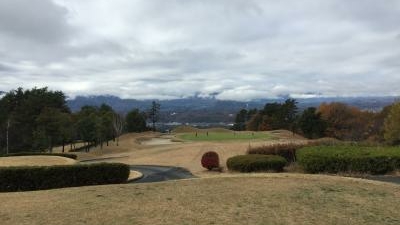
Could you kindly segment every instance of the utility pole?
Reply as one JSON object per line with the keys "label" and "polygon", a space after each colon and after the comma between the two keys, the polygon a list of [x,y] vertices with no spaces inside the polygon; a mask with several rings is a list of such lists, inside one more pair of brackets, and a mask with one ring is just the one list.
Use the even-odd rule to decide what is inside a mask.
{"label": "utility pole", "polygon": [[10,123],[10,119],[8,119],[7,122],[6,138],[6,154],[10,153],[9,152],[9,133]]}

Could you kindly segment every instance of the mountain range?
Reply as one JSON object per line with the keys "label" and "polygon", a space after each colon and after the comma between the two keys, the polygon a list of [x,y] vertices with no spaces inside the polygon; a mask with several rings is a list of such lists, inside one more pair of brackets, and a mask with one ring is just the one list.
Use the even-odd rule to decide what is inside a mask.
{"label": "mountain range", "polygon": [[[278,102],[282,102],[286,100],[285,96],[274,99],[262,99],[246,101],[219,100],[213,97],[204,98],[195,96],[187,98],[168,100],[162,100],[158,101],[161,106],[161,114],[160,118],[161,122],[197,123],[205,122],[212,123],[229,123],[234,121],[235,114],[241,109],[245,108],[249,109],[256,108],[260,109],[267,103]],[[305,98],[296,99],[300,110],[310,107],[318,107],[321,103],[340,102],[357,107],[363,110],[378,111],[387,106],[400,99],[399,97],[391,96],[377,97],[328,97]],[[78,96],[74,99],[70,99],[66,102],[73,112],[77,111],[84,105],[99,106],[104,103],[111,106],[116,111],[123,114],[133,109],[137,108],[142,111],[148,110],[151,106],[152,100],[122,99],[118,97],[109,95],[102,95],[98,96]]]}

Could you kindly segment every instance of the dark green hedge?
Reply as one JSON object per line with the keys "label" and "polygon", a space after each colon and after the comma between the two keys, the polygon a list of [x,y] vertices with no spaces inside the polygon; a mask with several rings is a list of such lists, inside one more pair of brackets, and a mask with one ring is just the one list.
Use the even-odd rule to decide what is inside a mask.
{"label": "dark green hedge", "polygon": [[77,155],[73,154],[61,153],[52,153],[34,152],[20,152],[18,153],[12,153],[1,155],[0,156],[0,157],[4,157],[21,156],[56,156],[65,157],[70,158],[75,160],[77,159]]}
{"label": "dark green hedge", "polygon": [[114,184],[126,182],[129,176],[130,170],[128,165],[117,163],[99,163],[95,164],[80,164],[61,166],[29,167],[4,167],[0,168],[0,191],[4,192],[17,191],[24,191],[50,189],[54,188],[71,187],[91,185]]}
{"label": "dark green hedge", "polygon": [[383,174],[400,168],[400,148],[390,147],[371,147],[349,146],[316,146],[314,147],[308,147],[301,149],[297,152],[297,159],[299,164],[303,167],[306,172],[313,173],[318,173],[325,172],[329,173],[348,172],[366,173],[375,174]]}
{"label": "dark green hedge", "polygon": [[266,155],[252,154],[250,155],[241,155],[232,157],[227,160],[227,166],[229,170],[237,171],[242,172],[247,172],[268,171],[275,171],[279,172],[283,171],[283,168],[287,163],[286,159],[280,156],[272,155]]}
{"label": "dark green hedge", "polygon": [[276,155],[280,156],[284,158],[289,162],[295,162],[296,160],[296,151],[301,148],[306,147],[307,143],[298,144],[292,143],[277,143],[275,144],[266,145],[260,146],[253,146],[248,148],[247,150],[247,154],[251,154],[272,155]]}

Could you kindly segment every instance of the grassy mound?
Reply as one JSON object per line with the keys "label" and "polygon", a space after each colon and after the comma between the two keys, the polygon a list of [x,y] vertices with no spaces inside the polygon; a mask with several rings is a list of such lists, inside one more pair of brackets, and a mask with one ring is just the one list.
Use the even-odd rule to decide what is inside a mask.
{"label": "grassy mound", "polygon": [[400,148],[396,147],[371,147],[349,146],[317,146],[313,147],[307,147],[297,151],[297,159],[299,163],[307,172],[314,173],[326,172],[330,173],[347,172],[367,173],[376,174],[383,174],[400,168]]}
{"label": "grassy mound", "polygon": [[18,153],[12,153],[1,155],[0,156],[1,157],[5,157],[22,156],[55,156],[64,157],[76,160],[77,159],[77,155],[73,154],[63,153],[53,153],[35,152],[22,152]]}
{"label": "grassy mound", "polygon": [[177,127],[172,130],[173,133],[197,133],[195,132],[202,133],[210,132],[217,133],[231,133],[232,131],[228,129],[224,128],[217,127],[213,128],[202,129],[186,125],[182,125]]}
{"label": "grassy mound", "polygon": [[264,132],[236,132],[231,131],[227,132],[208,132],[186,133],[178,136],[179,138],[183,140],[198,141],[216,141],[237,140],[269,140],[271,137],[268,133]]}
{"label": "grassy mound", "polygon": [[200,132],[200,129],[190,126],[184,125],[182,125],[177,127],[172,130],[172,133],[185,133]]}
{"label": "grassy mound", "polygon": [[35,155],[33,156],[22,156],[4,157],[0,157],[0,167],[5,167],[26,166],[45,166],[64,165],[70,165],[78,163],[76,162],[78,161],[65,157],[44,155]]}
{"label": "grassy mound", "polygon": [[231,130],[224,128],[219,128],[218,127],[214,128],[202,129],[203,133],[204,131],[207,132],[222,133],[232,133],[232,130]]}
{"label": "grassy mound", "polygon": [[232,225],[253,224],[266,224],[273,225],[294,224],[305,225],[314,224],[333,225],[340,224],[363,225],[394,225],[399,223],[400,217],[398,210],[400,203],[400,186],[375,182],[369,182],[338,177],[311,175],[272,174],[259,176],[244,176],[233,178],[224,178],[202,179],[134,185],[110,185],[60,189],[21,193],[0,193],[2,225],[27,224],[44,224],[67,225],[80,223],[85,224],[117,224],[122,225],[141,224],[145,225],[208,224]]}

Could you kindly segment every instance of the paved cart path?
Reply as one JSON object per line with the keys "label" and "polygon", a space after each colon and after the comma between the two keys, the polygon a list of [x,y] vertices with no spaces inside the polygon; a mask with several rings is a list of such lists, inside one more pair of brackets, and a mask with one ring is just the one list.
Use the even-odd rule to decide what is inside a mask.
{"label": "paved cart path", "polygon": [[132,165],[130,166],[131,170],[142,172],[143,176],[141,179],[136,180],[130,183],[142,183],[157,182],[171,180],[185,179],[192,178],[196,178],[189,171],[183,168],[177,167],[160,166],[146,165]]}

